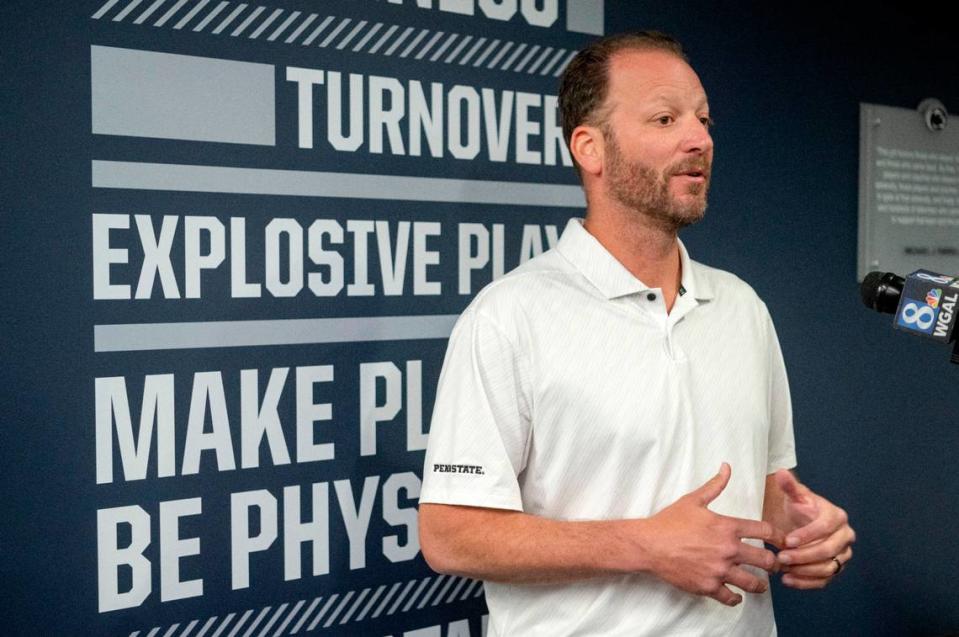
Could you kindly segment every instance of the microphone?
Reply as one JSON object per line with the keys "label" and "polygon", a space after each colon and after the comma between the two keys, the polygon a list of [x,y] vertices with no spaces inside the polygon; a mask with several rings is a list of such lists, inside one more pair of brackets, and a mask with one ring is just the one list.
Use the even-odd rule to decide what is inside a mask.
{"label": "microphone", "polygon": [[866,275],[860,287],[862,299],[866,306],[881,313],[896,314],[905,279],[893,273],[882,273],[874,270]]}
{"label": "microphone", "polygon": [[[945,343],[951,343],[956,337],[957,311],[959,307],[959,278],[920,269],[904,278],[893,273],[871,272],[865,277],[860,287],[862,299],[866,306],[876,311],[895,315],[894,328]],[[959,364],[959,341],[953,351],[951,362]]]}

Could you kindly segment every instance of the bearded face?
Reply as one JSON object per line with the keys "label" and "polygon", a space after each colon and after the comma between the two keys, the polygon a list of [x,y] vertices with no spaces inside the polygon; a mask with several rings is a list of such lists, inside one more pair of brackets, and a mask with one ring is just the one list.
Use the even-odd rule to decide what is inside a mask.
{"label": "bearded face", "polygon": [[706,209],[711,165],[708,158],[700,155],[686,158],[667,166],[660,171],[638,160],[632,161],[625,157],[617,143],[615,134],[605,126],[603,131],[606,142],[606,160],[605,169],[609,194],[622,205],[669,231],[676,231],[702,219]]}

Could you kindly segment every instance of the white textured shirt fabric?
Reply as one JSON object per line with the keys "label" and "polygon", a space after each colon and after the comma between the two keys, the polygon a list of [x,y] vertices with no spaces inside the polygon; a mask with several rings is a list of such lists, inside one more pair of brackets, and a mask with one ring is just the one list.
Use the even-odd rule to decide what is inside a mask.
{"label": "white textured shirt fabric", "polygon": [[[691,261],[680,243],[683,291],[667,316],[661,291],[641,283],[583,228],[581,219],[570,220],[557,246],[484,288],[458,320],[450,339],[434,407],[420,502],[510,509],[558,520],[603,520],[649,517],[714,476],[724,461],[732,466],[731,482],[710,507],[715,513],[760,520],[766,474],[796,465],[788,384],[778,341],[766,307],[751,288],[735,276]],[[745,594],[741,604],[731,609],[709,598],[688,594],[650,575],[632,575],[561,584],[485,584],[491,637],[588,635],[617,636],[768,636],[776,634],[770,594]]]}

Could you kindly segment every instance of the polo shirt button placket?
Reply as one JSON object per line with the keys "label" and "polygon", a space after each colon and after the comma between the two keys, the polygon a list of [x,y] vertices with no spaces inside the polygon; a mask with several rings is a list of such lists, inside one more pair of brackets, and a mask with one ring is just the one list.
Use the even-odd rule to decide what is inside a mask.
{"label": "polo shirt button placket", "polygon": [[664,336],[664,346],[666,353],[670,360],[675,360],[675,355],[673,349],[671,335],[669,326],[668,325],[663,328],[665,329]]}
{"label": "polo shirt button placket", "polygon": [[672,336],[672,330],[668,323],[665,327],[665,343],[664,343],[667,354],[672,361],[676,361],[677,359],[676,353],[673,345]]}
{"label": "polo shirt button placket", "polygon": [[647,290],[643,295],[643,304],[647,305],[651,313],[657,320],[662,331],[664,338],[663,344],[665,353],[671,360],[675,359],[673,352],[670,335],[669,318],[665,311],[665,307],[662,301],[660,301],[661,295],[657,290]]}
{"label": "polo shirt button placket", "polygon": [[[673,308],[673,312],[668,316],[664,327],[665,331],[665,347],[670,360],[676,363],[682,363],[686,362],[686,355],[684,351],[674,340],[674,331],[684,319],[685,312],[677,309],[678,302]],[[678,311],[682,313],[677,314]]]}

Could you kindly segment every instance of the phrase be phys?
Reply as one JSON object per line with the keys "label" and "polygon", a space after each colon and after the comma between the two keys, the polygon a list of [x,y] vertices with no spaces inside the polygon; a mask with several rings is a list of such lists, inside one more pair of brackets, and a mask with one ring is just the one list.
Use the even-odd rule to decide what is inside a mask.
{"label": "phrase be phys", "polygon": [[[260,392],[260,369],[240,371],[239,424],[239,467],[221,371],[194,373],[185,434],[179,446],[174,413],[174,374],[145,375],[137,430],[135,435],[125,376],[96,378],[96,482],[101,485],[157,478],[167,479],[199,473],[202,458],[204,472],[257,469],[265,456],[274,465],[333,461],[338,456],[335,438],[333,404],[315,396],[332,395],[333,365],[271,368],[265,392]],[[303,578],[301,555],[306,544],[312,545],[312,576],[329,575],[331,531],[345,533],[349,544],[349,570],[366,568],[369,531],[375,508],[392,533],[384,533],[379,545],[383,556],[391,562],[412,560],[419,551],[415,502],[419,495],[420,479],[411,471],[385,475],[243,491],[229,494],[231,588],[235,590],[251,586],[250,555],[269,551],[282,556],[284,581]],[[160,602],[203,595],[203,578],[181,579],[181,562],[201,554],[201,538],[183,536],[183,525],[197,527],[189,518],[203,515],[203,499],[195,497],[160,502],[151,512],[138,504],[100,508],[97,512],[98,603],[100,613],[139,606],[148,599],[158,578]],[[427,435],[423,430],[421,361],[411,360],[402,369],[392,361],[360,364],[359,422],[348,430],[358,432],[360,456],[376,455],[378,428],[400,425],[396,417],[405,410],[406,451],[425,450]],[[288,384],[295,388],[295,412],[294,443],[288,444],[280,416],[280,401]],[[151,543],[157,542],[159,558],[155,564],[144,554]],[[121,580],[121,570],[132,575],[132,586]],[[341,525],[330,525],[333,517],[339,517]],[[312,515],[301,514],[301,502]],[[148,467],[155,467],[155,475],[148,476]],[[332,505],[331,490],[338,505]]]}

